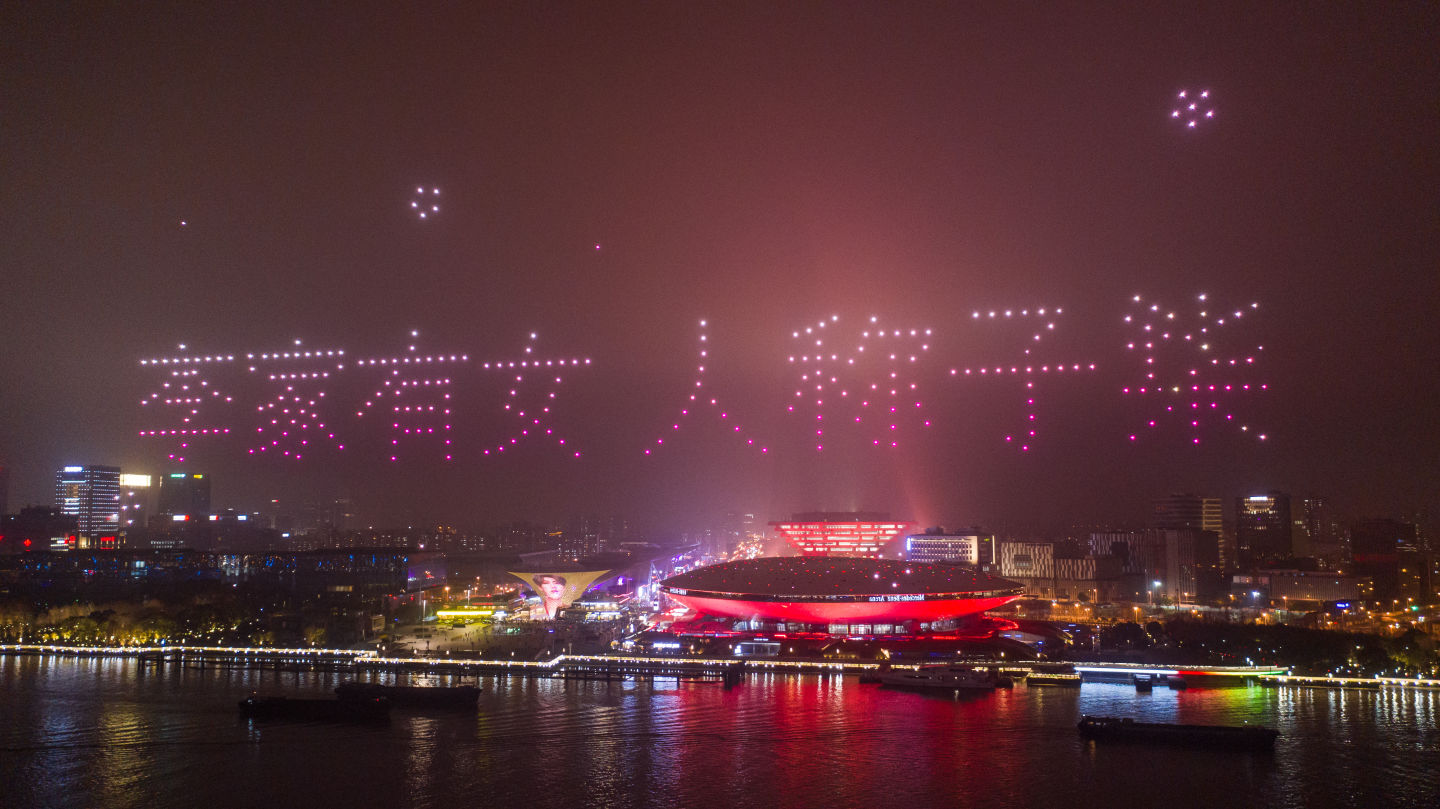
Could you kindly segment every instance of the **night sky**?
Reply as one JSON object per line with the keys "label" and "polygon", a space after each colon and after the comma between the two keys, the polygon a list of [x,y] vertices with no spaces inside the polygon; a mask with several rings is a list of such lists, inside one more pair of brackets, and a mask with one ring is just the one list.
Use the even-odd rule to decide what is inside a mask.
{"label": "night sky", "polygon": [[[328,421],[349,443],[297,461],[247,455],[245,407],[224,414],[238,436],[189,449],[183,468],[214,474],[217,505],[253,509],[268,501],[350,496],[368,521],[558,519],[582,512],[616,512],[662,531],[697,525],[724,511],[879,510],[924,522],[1020,528],[1142,518],[1150,499],[1174,490],[1224,495],[1272,489],[1327,496],[1348,515],[1405,516],[1440,500],[1440,339],[1434,315],[1440,300],[1440,6],[1416,4],[491,3],[479,4],[6,4],[0,11],[0,461],[11,469],[10,506],[50,501],[55,468],[77,462],[162,473],[173,445],[136,435],[166,422],[138,404],[162,379],[139,360],[182,353],[225,354],[342,346],[350,357],[467,353],[472,363],[454,370],[454,460],[427,444],[392,464],[384,425],[352,413],[381,375],[349,366],[327,390]],[[1136,293],[1187,316],[1203,292],[1223,310],[1261,304],[1226,341],[1237,353],[1264,344],[1249,377],[1268,390],[1225,402],[1253,431],[1215,423],[1198,434],[1177,420],[1142,430],[1155,408],[1119,393],[1144,375],[1124,319]],[[852,346],[869,320],[935,332],[914,374],[931,427],[902,418],[896,448],[873,446],[870,421],[847,432],[838,398],[824,452],[814,450],[812,410],[793,414],[795,331],[835,316],[836,343]],[[520,357],[533,331],[536,357],[592,357],[592,366],[565,375],[551,423],[568,444],[531,437],[500,457],[480,453],[513,432],[504,378],[479,370],[479,360]],[[1038,382],[1032,408],[1019,379],[945,379],[948,368],[1022,363],[1031,325],[988,321],[989,310],[1064,308],[1032,357],[1097,366]],[[694,384],[700,319],[707,320],[706,389],[724,407],[678,416]],[[1191,130],[1169,116],[1179,90],[1208,90],[1217,115]],[[251,410],[274,390],[235,367],[224,382]],[[409,208],[416,186],[441,188],[441,211],[422,221]],[[1029,452],[1006,440],[1033,412],[1040,427]],[[769,453],[730,433],[737,420]]]}

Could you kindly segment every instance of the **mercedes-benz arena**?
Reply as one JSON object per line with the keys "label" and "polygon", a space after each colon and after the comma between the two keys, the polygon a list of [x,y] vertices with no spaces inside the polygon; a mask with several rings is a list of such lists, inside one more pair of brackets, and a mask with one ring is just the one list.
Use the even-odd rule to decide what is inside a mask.
{"label": "mercedes-benz arena", "polygon": [[769,619],[827,625],[860,621],[927,622],[957,618],[996,608],[1021,596],[1021,584],[993,577],[969,567],[857,558],[823,557],[784,557],[736,561],[700,568],[661,582],[661,591],[698,613],[722,617]]}

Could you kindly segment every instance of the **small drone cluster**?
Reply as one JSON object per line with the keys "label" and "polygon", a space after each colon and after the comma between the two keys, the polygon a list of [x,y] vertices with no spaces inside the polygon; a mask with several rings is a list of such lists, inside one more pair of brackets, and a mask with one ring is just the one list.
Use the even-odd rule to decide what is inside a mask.
{"label": "small drone cluster", "polygon": [[428,189],[422,186],[416,188],[410,203],[410,209],[421,221],[440,213],[440,208],[438,201],[440,188],[433,187]]}
{"label": "small drone cluster", "polygon": [[1207,122],[1215,118],[1215,109],[1211,101],[1209,89],[1196,92],[1188,90],[1181,90],[1177,95],[1176,104],[1171,113],[1171,119],[1181,123],[1188,129],[1195,129],[1203,122]]}

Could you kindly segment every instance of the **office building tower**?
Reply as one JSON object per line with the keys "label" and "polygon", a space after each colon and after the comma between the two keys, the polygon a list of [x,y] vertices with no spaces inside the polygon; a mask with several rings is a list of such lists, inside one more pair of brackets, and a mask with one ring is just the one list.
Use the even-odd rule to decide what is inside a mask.
{"label": "office building tower", "polygon": [[155,488],[152,475],[122,473],[119,477],[119,503],[120,523],[121,531],[140,530],[145,528],[152,509],[151,502]]}
{"label": "office building tower", "polygon": [[1223,528],[1223,513],[1221,497],[1207,497],[1189,494],[1172,494],[1152,501],[1151,527],[1163,529],[1180,529],[1191,528],[1204,531],[1210,531],[1220,534]]}
{"label": "office building tower", "polygon": [[164,515],[185,515],[193,519],[209,515],[211,511],[211,481],[209,475],[189,473],[170,473],[160,478],[157,512]]}
{"label": "office building tower", "polygon": [[1212,559],[1214,552],[1214,532],[1185,528],[1181,529],[1149,529],[1142,531],[1097,532],[1090,534],[1090,552],[1095,557],[1114,557],[1118,562],[1120,574],[1125,578],[1124,588],[1129,598],[1154,603],[1166,600],[1176,603],[1190,603],[1195,600],[1204,577],[1196,577],[1200,569],[1199,558]]}
{"label": "office building tower", "polygon": [[1291,559],[1302,554],[1295,537],[1295,526],[1292,516],[1290,495],[1280,492],[1271,492],[1263,495],[1241,496],[1236,500],[1236,541],[1240,567],[1250,568]]}
{"label": "office building tower", "polygon": [[959,563],[971,565],[994,564],[994,538],[992,534],[970,533],[928,533],[907,535],[904,540],[905,558],[910,561],[933,563]]}
{"label": "office building tower", "polygon": [[1393,609],[1423,600],[1424,581],[1427,577],[1426,565],[1418,546],[1417,527],[1413,524],[1390,519],[1373,519],[1355,523],[1351,529],[1351,552],[1355,574],[1372,578],[1374,582],[1374,597],[1383,609]]}
{"label": "office building tower", "polygon": [[61,516],[75,518],[77,527],[77,548],[117,548],[120,525],[120,468],[103,466],[67,466],[57,472],[55,502]]}

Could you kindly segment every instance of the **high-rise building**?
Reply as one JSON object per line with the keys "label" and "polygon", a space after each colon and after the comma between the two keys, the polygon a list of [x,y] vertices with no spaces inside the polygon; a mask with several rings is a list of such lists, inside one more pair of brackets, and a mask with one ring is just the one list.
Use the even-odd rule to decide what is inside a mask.
{"label": "high-rise building", "polygon": [[1263,495],[1240,496],[1236,502],[1236,538],[1240,567],[1249,568],[1294,558],[1303,554],[1303,543],[1296,541],[1290,495],[1280,492],[1270,492]]}
{"label": "high-rise building", "polygon": [[1408,599],[1412,601],[1423,599],[1424,580],[1426,576],[1426,566],[1419,551],[1416,525],[1389,519],[1375,519],[1358,522],[1351,527],[1351,550],[1354,572],[1358,575],[1371,577],[1374,582],[1374,596],[1383,608],[1396,608]]}
{"label": "high-rise building", "polygon": [[560,545],[561,555],[573,561],[603,553],[619,550],[620,546],[628,537],[629,529],[626,521],[615,515],[584,515],[570,521],[569,525],[562,532]]}
{"label": "high-rise building", "polygon": [[1155,499],[1152,503],[1151,527],[1163,529],[1180,529],[1191,528],[1220,534],[1223,529],[1223,511],[1221,497],[1208,497],[1190,494],[1172,494],[1166,497]]}
{"label": "high-rise building", "polygon": [[4,463],[0,463],[0,516],[7,514],[8,510],[9,468]]}
{"label": "high-rise building", "polygon": [[1214,532],[1185,528],[1181,529],[1149,529],[1142,531],[1098,532],[1090,534],[1090,547],[1093,557],[1113,556],[1118,559],[1121,574],[1127,579],[1125,586],[1130,598],[1154,603],[1164,598],[1177,603],[1193,603],[1197,597],[1200,583],[1198,557],[1208,558],[1213,551],[1205,550],[1215,538]]}
{"label": "high-rise building", "polygon": [[193,519],[209,515],[211,511],[211,483],[210,476],[203,474],[175,472],[160,477],[157,512],[163,515],[185,515]]}
{"label": "high-rise building", "polygon": [[56,506],[61,516],[75,517],[77,525],[77,548],[118,548],[120,524],[120,492],[119,488],[120,468],[104,466],[66,466],[56,473]]}
{"label": "high-rise building", "polygon": [[1310,554],[1314,555],[1324,567],[1332,569],[1341,565],[1347,558],[1346,552],[1345,533],[1327,498],[1310,496],[1302,499],[1300,513],[1296,519],[1305,535]]}
{"label": "high-rise building", "polygon": [[119,477],[119,500],[120,526],[123,531],[145,529],[152,508],[151,503],[154,491],[153,479],[151,475],[122,473]]}

